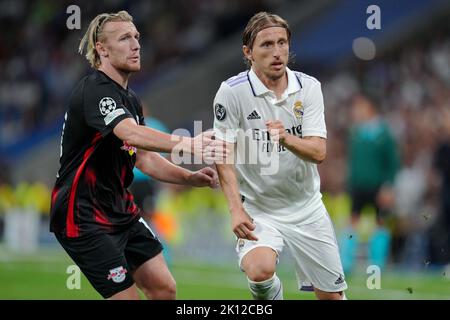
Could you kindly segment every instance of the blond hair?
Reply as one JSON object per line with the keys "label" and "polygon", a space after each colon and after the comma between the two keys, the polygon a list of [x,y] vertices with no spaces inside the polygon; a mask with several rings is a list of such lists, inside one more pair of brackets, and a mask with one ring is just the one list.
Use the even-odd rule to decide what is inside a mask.
{"label": "blond hair", "polygon": [[[287,34],[288,41],[290,44],[291,35],[291,31],[288,24],[286,20],[275,14],[270,13],[266,12],[259,12],[254,15],[248,22],[244,30],[242,38],[243,40],[243,45],[247,46],[250,49],[252,49],[256,37],[259,32],[264,29],[271,27],[281,27],[285,29]],[[244,55],[244,59],[248,66],[251,66],[251,62]]]}
{"label": "blond hair", "polygon": [[101,62],[100,57],[96,49],[96,44],[98,41],[102,42],[105,40],[105,36],[103,32],[104,27],[107,22],[124,21],[129,22],[133,22],[132,16],[126,11],[123,10],[116,13],[103,13],[98,15],[91,21],[87,30],[80,42],[78,50],[80,54],[83,54],[84,49],[86,48],[86,52],[85,57],[89,62],[92,67],[96,69],[100,66]]}

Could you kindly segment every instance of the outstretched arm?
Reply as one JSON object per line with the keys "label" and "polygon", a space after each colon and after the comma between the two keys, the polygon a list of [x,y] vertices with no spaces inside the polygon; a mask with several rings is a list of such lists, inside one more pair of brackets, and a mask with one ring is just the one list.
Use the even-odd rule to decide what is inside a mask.
{"label": "outstretched arm", "polygon": [[[170,153],[174,150],[178,150],[199,156],[200,158],[204,158],[204,155],[206,148],[212,141],[213,131],[208,131],[200,134],[193,138],[167,134],[157,130],[143,126],[137,124],[133,118],[126,118],[118,123],[114,128],[113,132],[117,137],[131,146],[141,149],[149,151],[165,152]],[[216,154],[221,151],[216,150]]]}
{"label": "outstretched arm", "polygon": [[218,180],[216,171],[208,167],[202,169],[194,172],[175,165],[168,160],[157,153],[143,150],[138,150],[137,155],[136,167],[146,174],[156,179],[164,182],[178,184],[195,186],[198,187],[209,186],[213,188],[218,185]]}

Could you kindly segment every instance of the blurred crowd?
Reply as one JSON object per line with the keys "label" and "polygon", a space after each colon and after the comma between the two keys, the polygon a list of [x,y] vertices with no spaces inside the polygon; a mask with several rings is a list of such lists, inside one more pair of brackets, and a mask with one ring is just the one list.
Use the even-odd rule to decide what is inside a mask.
{"label": "blurred crowd", "polygon": [[[349,218],[351,209],[348,181],[350,133],[354,125],[350,112],[356,96],[364,91],[374,99],[381,118],[389,125],[399,156],[400,164],[391,187],[393,193],[386,224],[392,235],[390,258],[392,262],[419,269],[424,267],[450,263],[450,29],[445,23],[437,28],[428,29],[399,48],[394,46],[374,61],[348,63],[324,75],[314,74],[321,80],[325,99],[328,136],[326,161],[320,165],[323,192],[331,214],[337,221],[338,232],[345,226],[339,224],[340,215]],[[141,33],[144,69],[132,80],[138,84],[158,76],[159,71],[171,65],[181,63],[200,53],[211,44],[242,28],[248,18],[257,10],[272,9],[287,0],[194,0],[178,1],[174,0],[132,1],[112,0],[100,2],[78,1],[81,11],[82,30],[69,31],[66,27],[66,9],[73,1],[21,0],[0,1],[0,27],[4,30],[0,44],[0,145],[13,142],[62,118],[65,100],[74,83],[88,71],[88,64],[81,59],[74,59],[79,40],[87,27],[87,22],[106,7],[111,11],[126,9],[133,15]],[[34,190],[22,186],[10,187],[6,171],[0,172],[0,213],[17,202],[25,190]],[[174,199],[182,196],[184,190],[175,190],[165,203],[177,203]],[[38,207],[45,211],[47,203]],[[46,194],[40,184],[40,194]]]}
{"label": "blurred crowd", "polygon": [[414,38],[400,48],[395,46],[381,57],[369,62],[357,62],[352,66],[339,71],[322,81],[324,89],[328,135],[328,150],[327,161],[320,167],[323,192],[336,195],[349,190],[348,182],[349,156],[349,134],[354,124],[350,112],[354,97],[362,91],[367,92],[376,102],[380,115],[389,125],[399,151],[401,164],[392,187],[393,191],[393,202],[390,208],[389,222],[393,237],[391,247],[394,261],[401,262],[408,266],[418,268],[435,264],[439,265],[450,262],[450,132],[450,29],[446,23],[435,28],[430,29]]}
{"label": "blurred crowd", "polygon": [[[243,26],[251,15],[258,10],[272,10],[286,0],[251,0],[247,1],[231,0],[154,0],[150,1],[110,0],[100,2],[83,0],[79,1],[59,0],[6,0],[0,2],[0,25],[2,32],[0,47],[0,146],[18,141],[23,137],[48,126],[61,119],[64,111],[64,104],[74,84],[89,71],[88,63],[82,59],[76,58],[79,41],[87,27],[87,23],[97,14],[105,11],[112,12],[126,9],[133,16],[141,34],[142,56],[143,70],[133,78],[134,86],[157,76],[159,72],[173,64],[179,64],[200,53],[211,44],[227,36]],[[79,5],[81,13],[81,30],[69,30],[66,25],[69,15],[66,11],[67,7],[74,4]]]}

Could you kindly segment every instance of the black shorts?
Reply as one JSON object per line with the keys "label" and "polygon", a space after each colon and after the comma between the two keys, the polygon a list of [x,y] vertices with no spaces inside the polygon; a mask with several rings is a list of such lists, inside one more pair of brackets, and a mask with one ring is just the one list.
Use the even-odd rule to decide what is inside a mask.
{"label": "black shorts", "polygon": [[134,284],[132,273],[141,265],[161,252],[163,248],[159,240],[144,221],[142,218],[123,231],[109,234],[100,232],[95,234],[91,234],[77,238],[68,238],[59,234],[55,234],[56,238],[75,263],[76,263],[92,285],[104,298],[108,298],[130,287]]}

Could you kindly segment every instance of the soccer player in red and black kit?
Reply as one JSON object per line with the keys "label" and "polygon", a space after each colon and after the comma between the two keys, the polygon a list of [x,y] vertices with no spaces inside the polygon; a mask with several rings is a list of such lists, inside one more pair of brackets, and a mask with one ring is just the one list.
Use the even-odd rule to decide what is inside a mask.
{"label": "soccer player in red and black kit", "polygon": [[176,150],[187,152],[206,159],[213,154],[218,155],[221,151],[217,149],[211,132],[205,132],[191,139],[162,133],[144,126],[142,107],[136,95],[127,85],[130,74],[140,70],[140,55],[139,34],[130,15],[125,11],[111,14],[99,14],[91,23],[80,44],[80,54],[86,46],[86,57],[95,71],[81,80],[70,97],[61,139],[60,167],[52,194],[51,222],[50,228],[62,246],[95,288],[104,298],[119,299],[139,299],[136,284],[149,299],[175,299],[176,285],[161,253],[162,249],[161,243],[141,217],[140,210],[133,201],[133,195],[126,190],[133,180],[132,170],[135,165],[143,172],[157,179],[167,182],[201,187],[206,186],[215,187],[217,183],[217,173],[209,167],[193,172],[177,166],[160,156],[157,152],[170,152]]}

